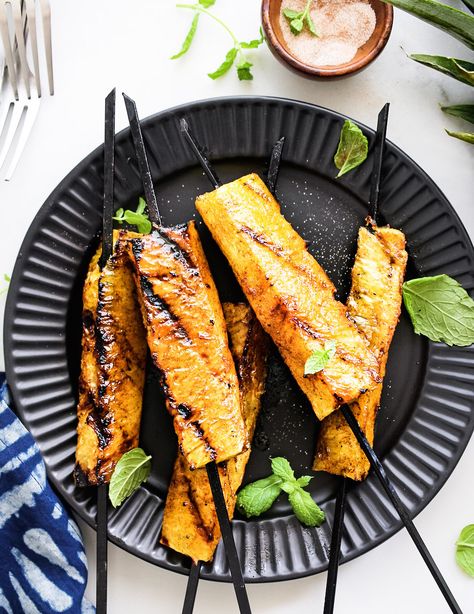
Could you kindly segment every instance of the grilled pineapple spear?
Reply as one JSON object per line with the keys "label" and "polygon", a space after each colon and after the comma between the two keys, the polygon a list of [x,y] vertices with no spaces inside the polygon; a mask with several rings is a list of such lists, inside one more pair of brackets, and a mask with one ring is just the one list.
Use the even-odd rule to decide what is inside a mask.
{"label": "grilled pineapple spear", "polygon": [[[378,360],[371,351],[367,340],[346,316],[346,307],[334,299],[335,288],[323,270],[307,250],[305,242],[283,217],[278,204],[260,178],[254,174],[250,174],[197,198],[196,206],[217,243],[229,262],[247,298],[264,329],[270,334],[297,382],[310,401],[317,417],[321,420],[332,412],[342,403],[355,401],[362,392],[375,389],[380,379]],[[323,371],[304,378],[304,364],[313,351],[322,349],[328,340],[336,341],[336,353]]]}
{"label": "grilled pineapple spear", "polygon": [[[400,314],[402,295],[401,291],[407,262],[407,253],[405,249],[405,238],[402,232],[388,227],[372,227],[373,233],[363,226],[359,231],[357,251],[352,274],[352,286],[347,302],[348,315],[357,325],[359,329],[367,338],[373,351],[379,360],[381,377],[384,376],[389,349]],[[367,476],[370,466],[351,429],[340,412],[336,411],[323,420],[319,434],[313,469],[348,477],[354,480],[363,480]],[[373,445],[375,421],[382,390],[382,382],[376,388],[361,395],[358,400],[351,404],[351,408],[370,444]]]}
{"label": "grilled pineapple spear", "polygon": [[75,482],[81,486],[109,483],[115,465],[123,454],[138,445],[146,360],[146,340],[137,299],[132,271],[122,244],[114,232],[115,246],[113,254],[101,271],[99,265],[101,247],[91,260],[83,289],[82,342],[81,370],[79,384],[78,418],[75,474]]}
{"label": "grilled pineapple spear", "polygon": [[[176,460],[164,511],[161,542],[177,551],[190,557],[194,562],[211,560],[221,536],[219,525],[206,471],[202,469],[191,470],[185,458],[180,453]],[[267,338],[249,306],[245,304],[224,303],[223,307],[228,330],[231,349],[237,369],[238,374],[243,415],[249,439],[253,437],[261,399],[264,390],[266,370]],[[233,516],[237,491],[242,481],[251,450],[247,450],[218,466],[229,516]]]}
{"label": "grilled pineapple spear", "polygon": [[211,461],[222,462],[242,452],[248,445],[241,410],[237,375],[228,344],[225,321],[216,289],[194,222],[170,228],[160,228],[160,232],[137,237],[126,241],[126,248],[131,260],[149,347],[154,363],[161,373],[167,399],[168,409],[172,416],[180,450],[192,469],[202,467]]}

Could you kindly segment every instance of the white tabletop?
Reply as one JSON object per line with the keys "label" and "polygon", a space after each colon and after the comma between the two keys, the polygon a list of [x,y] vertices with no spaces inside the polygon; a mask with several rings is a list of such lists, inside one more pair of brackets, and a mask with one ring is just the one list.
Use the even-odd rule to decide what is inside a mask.
{"label": "white tabletop", "polygon": [[[443,115],[437,104],[466,102],[470,94],[468,87],[408,60],[404,52],[421,52],[469,58],[469,51],[442,32],[397,11],[391,39],[381,57],[362,74],[337,82],[312,82],[295,75],[279,64],[265,48],[255,53],[254,82],[239,82],[233,72],[213,83],[205,74],[219,65],[229,47],[229,39],[213,23],[203,18],[190,55],[174,63],[167,58],[179,48],[191,18],[189,13],[175,9],[173,0],[68,0],[52,0],[56,95],[43,101],[35,127],[12,181],[0,185],[0,199],[4,232],[0,245],[0,274],[11,272],[25,231],[46,197],[67,172],[101,141],[103,129],[103,98],[114,85],[135,97],[142,117],[178,103],[222,95],[272,95],[309,101],[344,113],[374,127],[378,111],[386,100],[392,102],[388,136],[422,166],[446,194],[472,236],[474,229],[473,146],[448,137],[442,128],[463,129],[461,122]],[[445,614],[448,608],[404,530],[378,548],[340,568],[336,612]],[[474,490],[471,483],[474,470],[474,442],[471,442],[447,484],[415,521],[465,613],[473,612],[474,581],[457,568],[454,558],[454,543],[462,526],[474,522]],[[111,614],[164,612],[180,613],[186,578],[152,566],[110,544],[109,599]],[[326,573],[314,577],[283,583],[248,586],[253,613],[322,612]],[[259,0],[217,1],[215,11],[229,19],[240,39],[254,38],[259,28]],[[231,585],[201,582],[195,612],[238,612]],[[86,593],[94,600],[94,533],[82,524],[90,566],[90,581]],[[118,129],[126,124],[123,108],[119,104]]]}

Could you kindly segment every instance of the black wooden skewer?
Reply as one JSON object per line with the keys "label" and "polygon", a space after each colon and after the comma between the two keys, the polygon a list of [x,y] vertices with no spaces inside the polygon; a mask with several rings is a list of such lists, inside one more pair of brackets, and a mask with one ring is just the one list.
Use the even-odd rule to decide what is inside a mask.
{"label": "black wooden skewer", "polygon": [[[202,560],[192,564],[188,580],[185,598],[183,605],[182,614],[192,614],[193,610],[199,581],[200,572],[202,565]],[[274,194],[279,173],[285,137],[281,137],[274,145],[271,152],[267,174],[267,185],[272,194]],[[192,150],[199,153],[199,159],[204,158],[207,170],[206,175],[208,176],[215,187],[219,186],[220,182],[215,171],[209,161],[202,153],[189,128],[186,123],[186,130],[188,141],[192,146]]]}
{"label": "black wooden skewer", "polygon": [[[241,614],[251,614],[250,606],[235,544],[216,463],[211,462],[206,465],[207,472],[217,514],[236,596]],[[130,125],[133,143],[138,161],[140,174],[145,191],[145,196],[148,205],[150,216],[157,226],[161,226],[161,220],[146,152],[145,146],[135,102],[125,94],[123,94]],[[220,184],[216,174],[207,177],[215,184]],[[199,154],[204,160],[205,156]]]}
{"label": "black wooden skewer", "polygon": [[409,534],[442,593],[449,607],[454,614],[462,614],[462,610],[457,603],[448,586],[422,538],[415,526],[407,510],[396,491],[379,459],[367,440],[350,408],[346,405],[339,408],[353,432],[359,444],[369,461],[371,466],[381,483]]}
{"label": "black wooden skewer", "polygon": [[105,100],[104,150],[104,181],[103,204],[103,211],[102,222],[103,226],[102,241],[102,251],[99,264],[102,270],[113,251],[113,226],[114,190],[115,144],[115,109],[116,93],[114,88],[108,95]]}
{"label": "black wooden skewer", "polygon": [[188,123],[184,117],[180,121],[180,128],[192,150],[195,156],[199,162],[204,172],[215,189],[222,185],[220,179],[205,155],[202,148],[198,143],[194,136],[190,131]]}
{"label": "black wooden skewer", "polygon": [[129,121],[131,133],[140,174],[144,190],[145,199],[147,203],[149,212],[149,217],[154,224],[159,227],[162,225],[161,215],[159,209],[154,188],[144,141],[135,101],[123,93],[124,100]]}
{"label": "black wooden skewer", "polygon": [[188,579],[184,602],[183,605],[182,614],[192,614],[194,607],[200,575],[202,565],[202,561],[198,560],[196,563],[192,563]]}
{"label": "black wooden skewer", "polygon": [[[332,614],[334,610],[337,582],[342,536],[347,495],[348,479],[341,476],[336,501],[334,523],[332,530],[331,544],[323,614]],[[371,186],[369,200],[369,210],[372,220],[376,223],[377,219],[380,190],[382,162],[388,121],[389,103],[386,103],[378,115],[378,119],[374,150],[374,162],[371,180]]]}
{"label": "black wooden skewer", "polygon": [[108,552],[108,539],[107,532],[108,516],[107,512],[108,508],[108,484],[101,484],[97,489],[97,513],[96,520],[97,524],[96,563],[96,614],[106,614],[107,610],[107,587],[108,581],[107,576]]}
{"label": "black wooden skewer", "polygon": [[332,614],[334,607],[337,583],[341,545],[344,522],[345,509],[347,497],[346,498],[347,482],[347,478],[341,477],[340,483],[335,503],[334,519],[332,529],[330,548],[330,557],[326,585],[326,589],[323,614]]}
{"label": "black wooden skewer", "polygon": [[[105,266],[113,251],[113,225],[114,195],[114,174],[115,158],[114,154],[115,142],[115,109],[116,93],[114,88],[105,99],[105,123],[104,146],[104,174],[103,217],[102,251],[99,263],[100,270]],[[97,531],[96,554],[96,614],[107,614],[107,536],[108,484],[100,484],[97,489],[97,510],[96,523]]]}
{"label": "black wooden skewer", "polygon": [[281,160],[285,139],[285,137],[281,137],[275,144],[272,150],[270,158],[269,166],[267,174],[267,180],[266,182],[270,192],[275,196],[275,191],[279,173]]}
{"label": "black wooden skewer", "polygon": [[[383,466],[366,438],[349,406],[344,405],[340,409],[379,480],[390,499],[404,525],[451,609],[456,614],[463,614],[423,540],[416,528],[390,480]],[[336,502],[335,516],[332,537],[324,609],[324,614],[333,614],[334,607],[339,559],[347,492],[347,478],[342,478]],[[382,162],[388,121],[389,103],[386,103],[378,115],[378,119],[374,153],[374,166],[369,201],[369,208],[373,221],[377,223],[380,190]]]}

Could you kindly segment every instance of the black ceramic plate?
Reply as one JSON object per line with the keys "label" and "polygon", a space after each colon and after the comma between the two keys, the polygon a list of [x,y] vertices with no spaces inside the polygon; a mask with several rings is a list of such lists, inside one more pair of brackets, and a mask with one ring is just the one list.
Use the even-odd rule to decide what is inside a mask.
{"label": "black ceramic plate", "polygon": [[[310,244],[310,248],[338,287],[340,299],[347,294],[358,229],[366,214],[373,153],[361,167],[337,181],[333,158],[344,117],[309,104],[270,98],[231,98],[192,103],[146,119],[142,125],[165,225],[196,218],[194,198],[210,188],[179,132],[178,119],[185,115],[200,141],[206,145],[223,181],[251,171],[263,172],[272,145],[282,134],[287,139],[277,193],[286,217]],[[95,490],[74,488],[72,474],[75,444],[75,405],[80,349],[81,285],[100,225],[102,182],[102,151],[100,147],[79,164],[59,185],[40,210],[26,236],[17,261],[8,298],[5,322],[7,373],[18,411],[40,445],[52,482],[77,513],[92,526],[95,515]],[[474,351],[433,344],[415,335],[404,313],[392,346],[377,429],[376,448],[411,515],[417,514],[440,489],[462,454],[474,426],[472,383],[474,375]],[[390,142],[384,159],[381,215],[384,221],[404,231],[408,240],[410,276],[446,273],[458,279],[468,290],[474,287],[474,257],[472,245],[453,208],[425,173]],[[259,520],[234,519],[234,533],[246,580],[256,582],[288,579],[316,573],[326,568],[337,480],[321,473],[311,483],[312,493],[328,514],[328,521],[319,529],[304,529],[294,518],[284,498]],[[163,504],[177,446],[157,379],[151,374],[146,384],[141,444],[154,457],[151,480],[117,510],[110,513],[110,540],[154,564],[179,572],[188,572],[189,561],[159,544]],[[246,481],[269,474],[269,455],[286,455],[297,472],[309,473],[318,429],[313,413],[276,353],[271,358],[269,379]],[[365,483],[350,490],[342,549],[344,561],[354,557],[381,543],[400,528],[400,523],[375,477],[371,475]],[[117,137],[116,166],[116,206],[134,206],[142,191],[127,130]],[[199,228],[222,299],[237,300],[242,296],[229,269],[200,221]],[[228,569],[221,544],[213,563],[202,568],[204,578],[228,580]],[[372,147],[374,132],[364,127]]]}

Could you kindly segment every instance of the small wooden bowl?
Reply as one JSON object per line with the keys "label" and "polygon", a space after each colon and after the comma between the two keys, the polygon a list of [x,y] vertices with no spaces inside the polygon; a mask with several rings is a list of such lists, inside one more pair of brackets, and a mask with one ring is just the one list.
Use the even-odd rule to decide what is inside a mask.
{"label": "small wooden bowl", "polygon": [[333,66],[313,66],[306,64],[292,54],[284,39],[280,24],[280,16],[282,0],[262,0],[262,22],[268,45],[274,56],[286,66],[308,78],[334,78],[346,76],[358,72],[366,67],[381,53],[387,42],[391,32],[393,21],[393,9],[391,5],[379,0],[369,0],[376,15],[376,25],[371,37],[363,46],[359,48],[355,56],[349,63]]}

